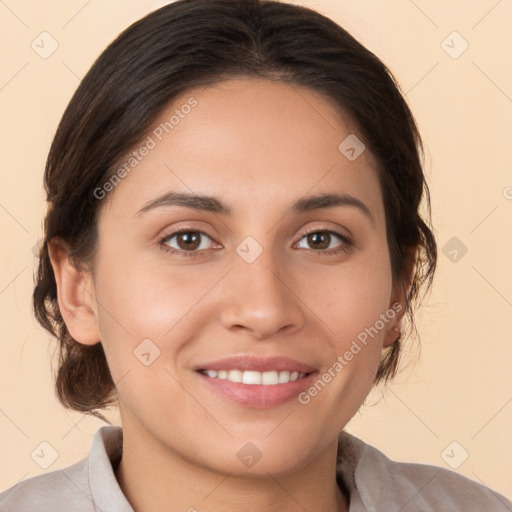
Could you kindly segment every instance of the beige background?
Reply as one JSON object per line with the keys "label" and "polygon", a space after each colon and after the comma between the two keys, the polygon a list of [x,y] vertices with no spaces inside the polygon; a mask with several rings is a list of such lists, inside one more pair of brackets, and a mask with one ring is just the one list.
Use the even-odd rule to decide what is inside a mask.
{"label": "beige background", "polygon": [[[512,165],[512,65],[512,0],[357,0],[305,1],[300,4],[318,9],[342,24],[388,64],[399,80],[421,127],[427,148],[427,171],[432,192],[435,229],[441,251],[436,284],[418,322],[423,341],[420,360],[412,349],[409,365],[382,395],[379,389],[349,426],[350,430],[394,458],[456,468],[461,473],[512,497],[512,314]],[[22,479],[68,465],[87,455],[91,437],[102,422],[63,410],[54,397],[50,361],[54,345],[33,318],[31,311],[34,259],[33,246],[40,237],[45,202],[41,182],[46,154],[58,122],[71,95],[97,55],[128,24],[167,2],[152,0],[82,0],[52,1],[4,0],[0,2],[0,32],[3,38],[0,74],[1,147],[0,227],[1,231],[0,300],[0,372],[0,491]],[[59,43],[56,51],[44,60],[30,45],[45,30]],[[43,449],[48,463],[53,450],[41,442],[50,443],[57,457],[48,470],[40,467],[37,455]],[[464,256],[457,246],[444,246],[454,237],[469,250]],[[468,50],[454,59],[468,41]]]}

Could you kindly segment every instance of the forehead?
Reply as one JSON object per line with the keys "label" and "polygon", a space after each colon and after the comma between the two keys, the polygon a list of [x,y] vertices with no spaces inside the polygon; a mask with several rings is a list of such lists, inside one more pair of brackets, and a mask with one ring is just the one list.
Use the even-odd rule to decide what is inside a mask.
{"label": "forehead", "polygon": [[[192,88],[173,100],[159,116],[139,145],[134,148],[135,156],[131,153],[132,166],[114,190],[107,209],[126,208],[133,210],[167,190],[220,196],[237,211],[238,206],[290,204],[299,197],[313,193],[338,192],[356,195],[370,203],[375,216],[379,217],[382,209],[376,162],[367,149],[357,156],[363,146],[354,123],[333,101],[310,89],[277,81],[246,79],[232,79],[212,86]],[[346,153],[347,144],[358,153]],[[144,145],[151,149],[142,151]]]}

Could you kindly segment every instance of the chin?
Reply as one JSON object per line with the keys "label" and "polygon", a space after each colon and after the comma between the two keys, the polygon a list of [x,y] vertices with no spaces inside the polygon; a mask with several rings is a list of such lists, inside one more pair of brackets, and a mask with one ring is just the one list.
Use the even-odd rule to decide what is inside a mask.
{"label": "chin", "polygon": [[[232,477],[251,478],[268,478],[269,473],[274,476],[291,474],[309,462],[308,453],[314,452],[313,447],[309,447],[288,438],[288,442],[281,436],[270,441],[266,433],[259,438],[247,436],[230,440],[220,446],[218,441],[212,441],[205,445],[203,450],[200,445],[197,450],[202,460],[196,460],[196,464],[223,474],[228,474]],[[211,450],[216,444],[216,448]]]}

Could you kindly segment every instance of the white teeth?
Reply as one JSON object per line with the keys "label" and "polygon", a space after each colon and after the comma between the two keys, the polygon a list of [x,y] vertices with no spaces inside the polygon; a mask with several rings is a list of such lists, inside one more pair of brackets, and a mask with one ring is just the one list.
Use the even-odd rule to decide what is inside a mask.
{"label": "white teeth", "polygon": [[281,371],[283,372],[279,372],[278,382],[281,383],[286,383],[290,381],[290,372],[288,371]]}
{"label": "white teeth", "polygon": [[239,370],[230,370],[227,379],[235,383],[239,383],[243,381],[243,372]]}
{"label": "white teeth", "polygon": [[217,378],[223,380],[227,380],[236,383],[242,383],[250,385],[271,385],[282,384],[292,382],[307,376],[303,373],[286,371],[268,371],[264,372],[252,371],[228,370],[222,370],[218,371],[212,370],[203,370],[209,378]]}
{"label": "white teeth", "polygon": [[260,372],[254,371],[244,371],[243,374],[242,382],[245,384],[249,384],[253,385],[256,384],[261,384],[262,375]]}
{"label": "white teeth", "polygon": [[268,372],[263,372],[262,375],[261,383],[265,385],[273,385],[278,384],[279,380],[278,373],[277,371],[266,371]]}

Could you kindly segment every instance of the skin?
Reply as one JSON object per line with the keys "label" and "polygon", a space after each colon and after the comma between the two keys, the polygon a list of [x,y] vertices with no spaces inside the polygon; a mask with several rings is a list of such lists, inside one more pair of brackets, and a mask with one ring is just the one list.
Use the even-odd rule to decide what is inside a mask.
{"label": "skin", "polygon": [[[207,89],[190,89],[165,110],[156,126],[193,96],[199,103],[121,182],[104,200],[100,214],[97,253],[92,272],[76,270],[70,262],[63,244],[53,241],[50,254],[57,280],[59,305],[71,334],[78,342],[93,345],[101,339],[117,389],[124,436],[124,452],[116,477],[136,512],[201,510],[296,511],[299,506],[314,511],[348,511],[348,501],[334,481],[338,433],[356,413],[371,388],[383,349],[395,342],[404,307],[306,406],[294,399],[275,407],[256,409],[239,405],[211,391],[193,369],[196,364],[233,355],[288,356],[324,372],[349,348],[353,340],[396,303],[403,305],[407,290],[393,283],[386,234],[386,222],[376,163],[368,148],[354,161],[349,161],[337,147],[355,128],[329,100],[312,91],[278,82],[237,78]],[[202,194],[218,198],[232,209],[231,216],[173,205],[136,213],[149,202],[169,191]],[[297,213],[288,211],[293,202],[304,196],[324,193],[348,193],[368,206],[372,219],[354,206],[340,206]],[[186,252],[187,245],[178,236],[161,243],[160,239],[182,228],[207,231],[194,257],[164,251],[165,247]],[[132,353],[144,339],[150,339],[160,350],[159,357],[146,367]],[[353,239],[349,246],[333,235],[326,250],[317,240],[308,242],[307,231],[333,230]],[[250,264],[235,249],[248,235],[254,238],[264,251]],[[251,469],[243,465],[236,454],[249,441],[257,447],[262,457]]]}

